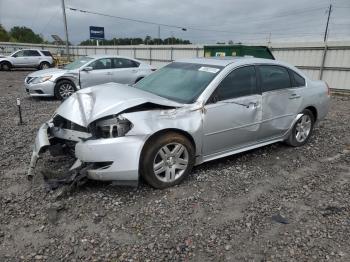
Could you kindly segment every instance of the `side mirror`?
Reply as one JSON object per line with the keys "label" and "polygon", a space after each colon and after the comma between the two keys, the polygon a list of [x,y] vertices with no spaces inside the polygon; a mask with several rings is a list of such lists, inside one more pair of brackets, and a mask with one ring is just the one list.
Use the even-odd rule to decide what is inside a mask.
{"label": "side mirror", "polygon": [[93,67],[89,66],[85,67],[81,70],[84,71],[88,72],[93,70]]}
{"label": "side mirror", "polygon": [[214,104],[218,102],[219,100],[218,95],[216,93],[212,94],[212,95],[207,102],[207,104]]}

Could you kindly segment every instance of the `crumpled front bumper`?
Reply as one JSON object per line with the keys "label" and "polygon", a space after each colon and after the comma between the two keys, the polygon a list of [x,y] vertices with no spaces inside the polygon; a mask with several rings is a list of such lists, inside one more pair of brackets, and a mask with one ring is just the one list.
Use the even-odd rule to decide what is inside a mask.
{"label": "crumpled front bumper", "polygon": [[42,151],[46,149],[46,147],[50,146],[50,143],[48,134],[48,130],[50,127],[48,123],[45,123],[40,127],[36,137],[33,149],[30,165],[27,174],[28,179],[32,179],[34,175],[34,171],[37,161],[39,158],[40,153],[42,153]]}
{"label": "crumpled front bumper", "polygon": [[30,180],[34,175],[34,171],[37,161],[42,153],[52,145],[51,141],[55,138],[66,139],[72,141],[80,140],[75,147],[75,155],[77,159],[76,163],[72,166],[70,170],[88,165],[92,167],[86,170],[88,178],[96,180],[112,181],[116,184],[127,185],[137,185],[139,178],[139,162],[142,149],[147,137],[137,136],[129,136],[105,139],[86,139],[87,137],[80,139],[81,132],[63,129],[58,129],[54,127],[49,123],[45,123],[40,128],[36,137],[33,151],[29,169],[27,175]]}
{"label": "crumpled front bumper", "polygon": [[99,180],[106,180],[117,181],[114,183],[125,184],[132,184],[139,179],[139,162],[142,149],[147,137],[129,136],[124,137],[92,140],[77,143],[75,149],[75,154],[77,158],[84,163],[110,163],[109,165],[94,169],[87,170],[88,176],[90,179]]}

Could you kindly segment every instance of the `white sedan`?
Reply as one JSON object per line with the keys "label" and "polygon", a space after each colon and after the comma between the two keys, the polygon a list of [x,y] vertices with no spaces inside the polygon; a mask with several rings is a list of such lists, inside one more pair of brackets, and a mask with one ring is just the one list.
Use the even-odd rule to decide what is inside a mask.
{"label": "white sedan", "polygon": [[152,73],[155,69],[149,65],[140,61],[131,58],[109,55],[94,55],[80,58],[73,62],[67,65],[62,69],[55,68],[34,72],[28,75],[25,79],[24,83],[26,91],[30,96],[43,96],[47,97],[54,96],[58,99],[65,99],[72,95],[77,90],[88,87],[110,82],[114,82],[124,84],[134,84],[146,76]]}

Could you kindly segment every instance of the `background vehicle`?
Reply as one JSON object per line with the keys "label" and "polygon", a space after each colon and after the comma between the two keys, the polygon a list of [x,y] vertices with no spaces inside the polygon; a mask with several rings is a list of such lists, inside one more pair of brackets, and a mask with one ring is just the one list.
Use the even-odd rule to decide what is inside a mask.
{"label": "background vehicle", "polygon": [[46,50],[30,49],[23,49],[15,52],[9,56],[0,57],[0,69],[5,70],[9,70],[12,68],[30,68],[47,69],[54,65],[54,61],[53,57],[50,52]]}
{"label": "background vehicle", "polygon": [[204,46],[204,56],[206,57],[221,56],[236,56],[241,57],[246,56],[250,56],[258,58],[275,59],[272,53],[268,47],[266,46],[250,46],[238,44],[239,45],[218,45]]}
{"label": "background vehicle", "polygon": [[314,125],[326,116],[329,106],[329,89],[325,82],[309,80],[298,68],[274,60],[250,58],[227,58],[217,58],[189,59],[169,64],[137,83],[134,88],[116,84],[106,84],[103,88],[97,86],[81,90],[65,101],[57,110],[55,116],[41,127],[37,136],[31,167],[40,153],[52,145],[57,146],[55,138],[76,142],[75,155],[89,178],[100,180],[115,180],[123,184],[137,182],[140,174],[152,187],[163,188],[178,184],[187,176],[193,166],[201,163],[281,141],[285,141],[292,146],[300,146],[306,144],[311,135]]}
{"label": "background vehicle", "polygon": [[62,69],[55,68],[31,73],[25,79],[24,83],[27,93],[31,96],[54,96],[59,99],[65,99],[72,95],[75,91],[79,89],[110,82],[113,82],[125,84],[133,84],[151,73],[153,69],[150,65],[141,62],[137,60],[125,57],[106,55],[93,55],[95,56],[84,57],[80,58],[73,62],[67,65]]}

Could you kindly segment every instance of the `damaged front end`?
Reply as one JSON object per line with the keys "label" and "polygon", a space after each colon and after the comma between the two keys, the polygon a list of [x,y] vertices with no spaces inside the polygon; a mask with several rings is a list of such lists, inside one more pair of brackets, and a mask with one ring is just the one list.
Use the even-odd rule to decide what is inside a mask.
{"label": "damaged front end", "polygon": [[[76,143],[85,139],[88,139],[91,135],[86,128],[76,124],[66,119],[59,115],[55,115],[51,120],[45,123],[40,127],[35,140],[34,146],[30,163],[27,175],[28,180],[32,180],[35,174],[35,168],[41,154],[42,154],[48,150],[52,156],[66,155],[67,154],[74,155],[74,148]],[[71,170],[80,167],[79,160],[72,166]]]}
{"label": "damaged front end", "polygon": [[[84,176],[94,180],[113,181],[114,184],[136,186],[139,180],[139,163],[142,149],[148,137],[158,130],[168,127],[163,123],[176,123],[180,125],[183,121],[194,124],[189,119],[174,121],[173,114],[163,114],[163,112],[172,112],[182,105],[130,87],[116,84],[106,84],[104,85],[80,90],[62,103],[51,120],[41,126],[37,134],[27,177],[31,180],[35,174],[35,168],[38,160],[44,152],[49,151],[52,156],[71,154],[76,160],[64,181],[71,183],[72,178],[81,178],[77,173],[84,171]],[[61,179],[53,182],[53,184],[62,183]]]}

